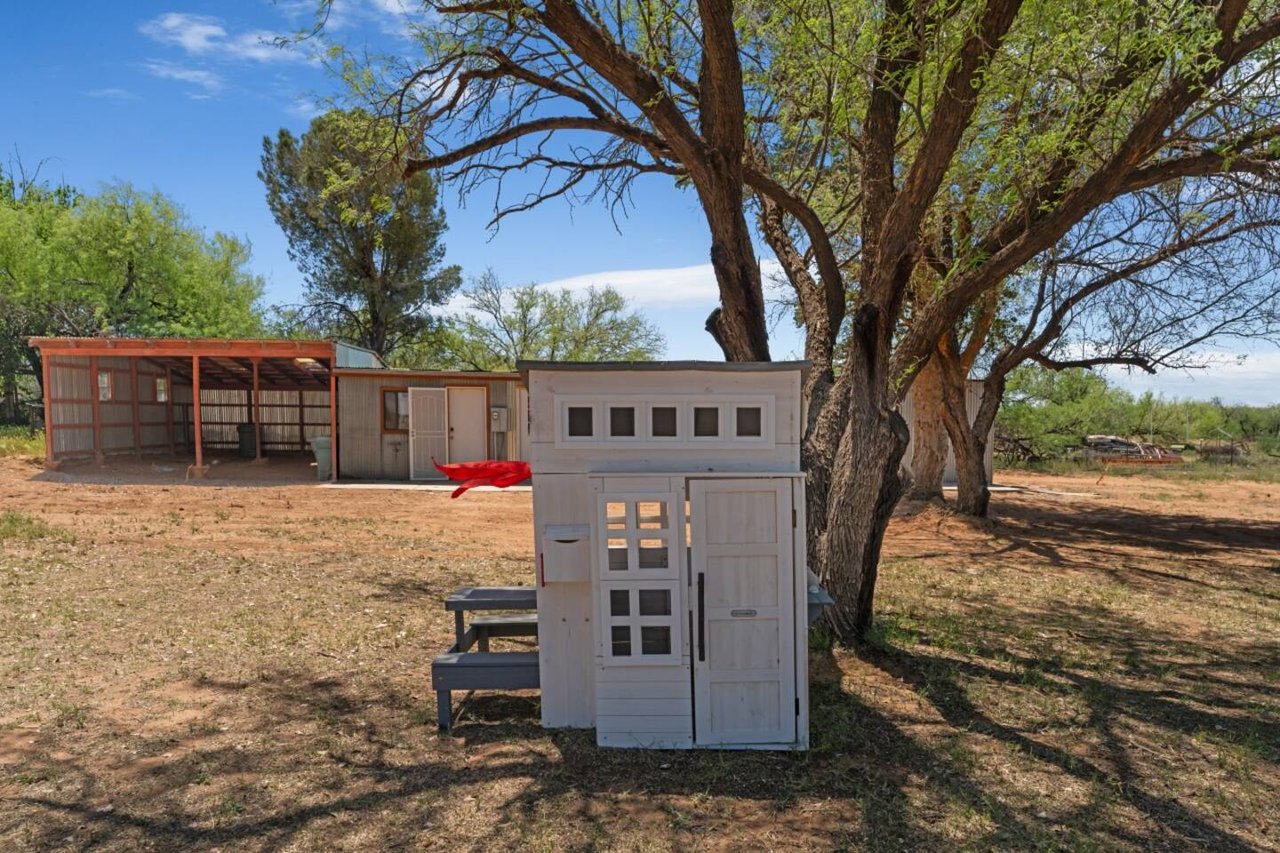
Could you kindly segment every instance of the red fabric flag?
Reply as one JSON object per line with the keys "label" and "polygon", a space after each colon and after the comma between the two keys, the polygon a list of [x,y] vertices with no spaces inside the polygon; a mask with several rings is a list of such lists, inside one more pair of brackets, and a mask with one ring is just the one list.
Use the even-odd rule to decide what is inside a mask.
{"label": "red fabric flag", "polygon": [[528,461],[510,461],[488,460],[441,465],[432,457],[433,466],[451,480],[461,482],[460,486],[451,493],[451,498],[456,498],[475,486],[489,485],[502,489],[530,479],[531,471]]}

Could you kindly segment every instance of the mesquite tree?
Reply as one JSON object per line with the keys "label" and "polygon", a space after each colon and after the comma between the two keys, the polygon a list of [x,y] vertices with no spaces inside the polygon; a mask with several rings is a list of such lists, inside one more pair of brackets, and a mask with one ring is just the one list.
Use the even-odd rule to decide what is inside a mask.
{"label": "mesquite tree", "polygon": [[1060,240],[1094,210],[1142,189],[1192,175],[1247,173],[1268,180],[1280,130],[1280,98],[1257,96],[1273,88],[1280,13],[1272,4],[1245,0],[1155,5],[1146,0],[1072,4],[1051,0],[798,0],[788,3],[719,0],[472,0],[426,3],[420,32],[426,57],[409,68],[391,70],[382,107],[416,132],[427,154],[407,154],[403,171],[437,170],[466,188],[517,178],[530,189],[499,209],[514,212],[554,197],[624,199],[632,182],[648,174],[666,175],[696,192],[704,210],[722,306],[708,324],[729,359],[767,359],[765,314],[752,235],[752,218],[787,273],[806,325],[809,420],[802,452],[808,483],[810,560],[838,601],[828,615],[835,632],[852,639],[869,627],[881,541],[903,485],[898,472],[908,431],[896,408],[916,374],[975,303]]}
{"label": "mesquite tree", "polygon": [[1006,286],[1005,316],[985,343],[991,352],[983,384],[983,401],[976,412],[965,411],[964,385],[969,371],[944,344],[938,360],[944,391],[944,421],[957,459],[957,512],[985,516],[990,496],[981,460],[1011,371],[1029,361],[1051,369],[1118,365],[1153,373],[1160,369],[1197,368],[1213,364],[1205,346],[1233,339],[1276,339],[1280,332],[1280,279],[1273,273],[1280,262],[1280,199],[1254,181],[1224,176],[1181,181],[1132,195],[1094,211],[1051,250],[1028,266]]}

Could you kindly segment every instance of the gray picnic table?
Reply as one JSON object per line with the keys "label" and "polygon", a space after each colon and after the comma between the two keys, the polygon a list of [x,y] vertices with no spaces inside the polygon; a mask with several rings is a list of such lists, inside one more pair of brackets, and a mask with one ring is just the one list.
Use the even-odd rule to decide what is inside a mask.
{"label": "gray picnic table", "polygon": [[[438,698],[438,724],[443,731],[452,726],[451,692],[455,690],[538,688],[539,681],[537,652],[518,651],[489,652],[490,637],[537,636],[536,589],[529,587],[469,587],[457,590],[445,599],[445,608],[455,614],[455,645],[432,662],[432,682]],[[477,611],[525,611],[511,613],[475,615],[467,625],[466,613]],[[474,644],[480,651],[469,651]]]}
{"label": "gray picnic table", "polygon": [[[457,590],[445,599],[445,609],[454,613],[457,651],[465,651],[469,646],[465,613],[479,611],[536,611],[536,590],[531,587],[468,587]],[[503,620],[473,619],[473,626],[499,623]],[[487,641],[483,631],[477,639],[482,641],[482,650],[487,650]],[[519,621],[527,623],[529,619],[528,614],[520,616]],[[533,620],[536,626],[536,612]]]}

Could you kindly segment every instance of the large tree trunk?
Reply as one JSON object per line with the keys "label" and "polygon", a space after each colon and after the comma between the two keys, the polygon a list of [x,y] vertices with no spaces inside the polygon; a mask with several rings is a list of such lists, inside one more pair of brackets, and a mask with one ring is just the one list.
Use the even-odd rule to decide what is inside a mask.
{"label": "large tree trunk", "polygon": [[943,420],[942,371],[938,357],[930,359],[917,375],[911,387],[913,421],[910,425],[912,446],[912,453],[910,461],[911,479],[906,498],[913,500],[943,499],[942,487],[948,448],[948,435]]}
{"label": "large tree trunk", "polygon": [[837,603],[827,613],[828,623],[842,640],[862,639],[870,627],[880,553],[886,528],[904,487],[898,470],[910,436],[905,421],[895,409],[884,374],[883,338],[887,333],[878,310],[864,307],[855,315],[847,359],[806,444],[810,512],[819,516],[810,518],[809,533],[813,566]]}
{"label": "large tree trunk", "polygon": [[987,517],[990,500],[990,491],[985,464],[987,442],[1004,390],[1003,374],[994,374],[985,381],[982,402],[976,412],[969,413],[967,403],[967,372],[963,365],[944,356],[940,361],[943,367],[944,420],[955,456],[957,479],[957,494],[955,509],[957,513],[978,517]]}

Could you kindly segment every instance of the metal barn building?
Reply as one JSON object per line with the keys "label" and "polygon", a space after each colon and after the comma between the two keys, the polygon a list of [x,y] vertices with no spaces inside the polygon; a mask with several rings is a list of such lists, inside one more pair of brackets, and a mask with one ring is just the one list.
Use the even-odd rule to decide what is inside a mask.
{"label": "metal barn building", "polygon": [[442,479],[431,462],[521,458],[524,444],[518,426],[527,411],[527,401],[517,373],[426,372],[389,369],[370,351],[337,341],[95,338],[32,338],[30,344],[42,353],[47,465],[56,466],[67,460],[133,456],[190,457],[193,476],[205,476],[210,455],[243,452],[242,436],[249,436],[252,457],[308,453],[314,439],[329,437],[333,447],[332,479]]}

